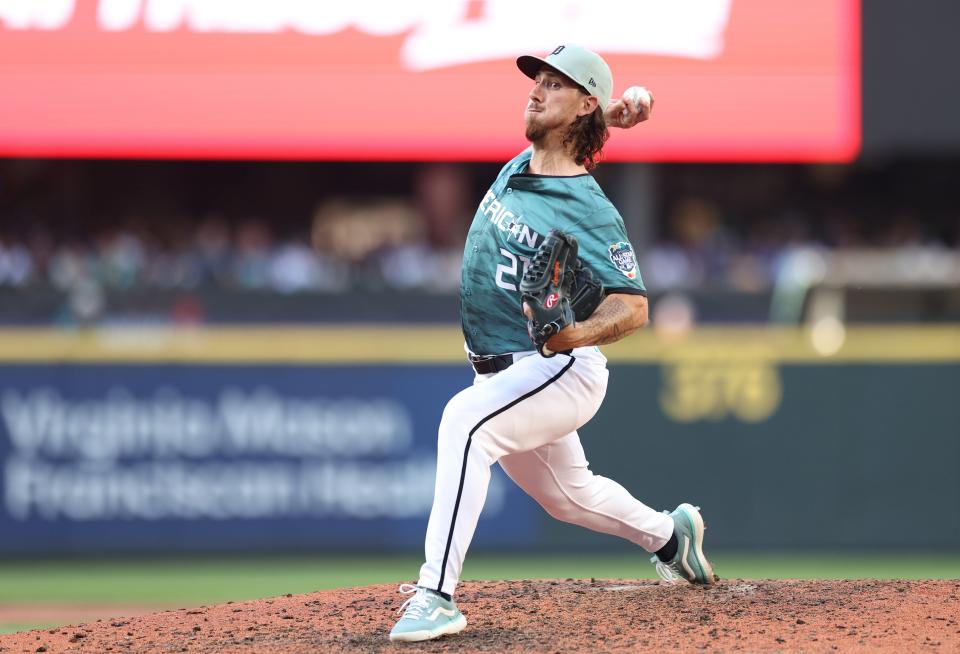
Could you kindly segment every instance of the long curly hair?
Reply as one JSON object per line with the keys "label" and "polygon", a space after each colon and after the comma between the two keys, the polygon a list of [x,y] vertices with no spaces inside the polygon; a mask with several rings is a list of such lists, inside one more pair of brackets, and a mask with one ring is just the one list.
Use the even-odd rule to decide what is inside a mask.
{"label": "long curly hair", "polygon": [[594,170],[602,158],[602,148],[609,137],[609,133],[602,109],[598,106],[593,113],[578,117],[571,125],[563,142],[565,147],[571,148],[576,164],[585,166],[587,170]]}

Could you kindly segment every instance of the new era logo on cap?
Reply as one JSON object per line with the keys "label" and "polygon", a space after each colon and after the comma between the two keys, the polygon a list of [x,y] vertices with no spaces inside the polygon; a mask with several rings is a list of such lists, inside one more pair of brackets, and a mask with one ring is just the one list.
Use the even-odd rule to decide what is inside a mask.
{"label": "new era logo on cap", "polygon": [[588,82],[589,85],[594,87],[598,86],[597,85],[594,79],[591,77]]}
{"label": "new era logo on cap", "polygon": [[560,45],[550,54],[552,55],[556,55],[560,53],[565,47],[564,45]]}

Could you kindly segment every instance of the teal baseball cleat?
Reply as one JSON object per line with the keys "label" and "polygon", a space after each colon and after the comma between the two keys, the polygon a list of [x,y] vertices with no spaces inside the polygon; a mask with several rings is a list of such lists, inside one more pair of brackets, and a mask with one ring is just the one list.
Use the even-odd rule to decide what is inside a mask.
{"label": "teal baseball cleat", "polygon": [[414,595],[405,601],[398,611],[404,613],[391,631],[389,637],[391,641],[401,641],[412,642],[432,639],[448,634],[455,634],[464,629],[467,623],[466,619],[452,600],[447,600],[432,590],[410,584],[400,584],[399,592]]}
{"label": "teal baseball cleat", "polygon": [[710,584],[719,579],[714,573],[712,566],[703,553],[702,546],[705,526],[698,507],[682,502],[670,515],[674,522],[674,530],[678,543],[677,553],[670,562],[663,562],[655,555],[651,558],[660,577],[668,583],[675,583],[681,578],[695,584]]}

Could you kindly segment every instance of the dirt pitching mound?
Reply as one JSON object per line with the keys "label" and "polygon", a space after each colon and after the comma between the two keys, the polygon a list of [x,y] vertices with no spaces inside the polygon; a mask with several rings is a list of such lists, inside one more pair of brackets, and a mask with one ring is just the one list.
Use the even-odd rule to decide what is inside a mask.
{"label": "dirt pitching mound", "polygon": [[387,636],[402,598],[392,584],[331,591],[99,621],[89,624],[0,636],[0,652],[126,652],[295,653],[338,652],[565,652],[789,651],[960,652],[960,581],[724,581],[712,587],[672,586],[650,581],[572,580],[562,581],[464,582],[458,591],[458,603],[469,621],[465,632],[422,644],[389,643]]}

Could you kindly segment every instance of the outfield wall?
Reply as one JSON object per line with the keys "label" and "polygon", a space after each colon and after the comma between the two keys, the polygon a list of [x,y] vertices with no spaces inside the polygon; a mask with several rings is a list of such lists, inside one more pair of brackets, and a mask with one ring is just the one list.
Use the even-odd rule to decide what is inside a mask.
{"label": "outfield wall", "polygon": [[[120,551],[420,548],[433,490],[435,429],[446,400],[471,380],[455,327],[369,328],[245,329],[80,331],[2,330],[0,341],[0,553],[25,554]],[[669,336],[647,331],[605,350],[611,360],[611,386],[601,411],[581,432],[594,472],[615,478],[648,504],[664,509],[686,499],[704,506],[711,546],[745,548],[959,547],[960,531],[960,327],[857,327],[824,340],[797,329],[713,329]],[[554,522],[498,471],[477,534],[476,547],[576,549],[615,546],[616,540]]]}

